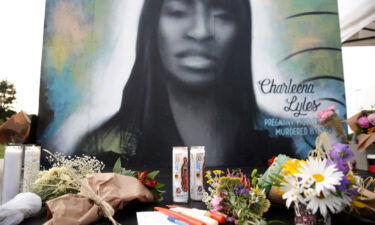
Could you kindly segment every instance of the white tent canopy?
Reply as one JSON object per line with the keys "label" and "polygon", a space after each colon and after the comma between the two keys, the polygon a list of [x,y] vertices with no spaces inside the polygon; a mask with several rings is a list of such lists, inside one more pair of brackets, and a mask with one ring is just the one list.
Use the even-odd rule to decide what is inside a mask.
{"label": "white tent canopy", "polygon": [[[352,38],[356,34],[364,28],[372,24],[375,20],[375,0],[338,0],[339,10],[340,23],[341,37],[342,43]],[[375,45],[375,32],[371,33],[367,33],[364,34],[367,36],[367,40],[366,45]],[[356,37],[363,39],[364,35]],[[371,31],[371,28],[367,28],[367,31]],[[370,37],[373,36],[373,39]],[[371,43],[368,41],[371,40]]]}

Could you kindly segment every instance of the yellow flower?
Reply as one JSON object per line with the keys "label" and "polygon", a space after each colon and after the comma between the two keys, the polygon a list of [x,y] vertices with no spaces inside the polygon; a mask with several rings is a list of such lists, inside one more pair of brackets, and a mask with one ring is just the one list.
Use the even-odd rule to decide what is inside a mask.
{"label": "yellow flower", "polygon": [[356,200],[352,200],[351,203],[350,207],[349,212],[352,212],[353,210],[357,212],[358,213],[359,213],[358,209],[363,208],[367,205],[366,204],[360,201]]}
{"label": "yellow flower", "polygon": [[290,159],[286,161],[285,162],[281,167],[282,168],[285,175],[292,175],[299,172],[298,168],[302,168],[302,163],[304,163],[304,161],[302,160],[292,159]]}
{"label": "yellow flower", "polygon": [[347,174],[347,179],[351,182],[356,184],[357,182],[353,175],[350,173]]}
{"label": "yellow flower", "polygon": [[240,185],[241,183],[241,182],[240,178],[236,177],[229,177],[225,176],[220,178],[218,182],[218,186],[216,187],[216,191],[219,193],[225,190],[231,190],[236,187]]}
{"label": "yellow flower", "polygon": [[214,180],[213,179],[209,179],[208,181],[207,179],[207,183],[209,183],[209,184],[214,182]]}
{"label": "yellow flower", "polygon": [[206,170],[205,177],[209,178],[207,177],[211,177],[211,171],[209,169],[207,172]]}
{"label": "yellow flower", "polygon": [[224,171],[220,170],[213,170],[213,172],[215,175],[219,175],[224,174]]}

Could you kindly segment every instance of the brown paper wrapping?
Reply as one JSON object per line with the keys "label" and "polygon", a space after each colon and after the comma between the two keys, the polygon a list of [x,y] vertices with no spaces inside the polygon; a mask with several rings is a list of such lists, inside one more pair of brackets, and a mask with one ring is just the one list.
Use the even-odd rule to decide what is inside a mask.
{"label": "brown paper wrapping", "polygon": [[342,123],[343,122],[339,117],[337,114],[335,114],[332,116],[324,122],[323,121],[323,125],[328,127],[332,128],[343,142],[346,143],[348,142],[347,137],[344,131]]}
{"label": "brown paper wrapping", "polygon": [[371,191],[364,188],[360,188],[359,191],[363,196],[364,197],[360,197],[360,201],[365,204],[366,204],[366,206],[362,208],[359,208],[358,211],[360,214],[360,215],[370,219],[375,220],[375,193]]}
{"label": "brown paper wrapping", "polygon": [[[133,201],[144,202],[150,202],[154,201],[152,193],[136,178],[113,173],[98,173],[86,178],[93,191],[99,195],[103,200],[107,202],[113,207],[115,211],[121,210],[128,203]],[[67,194],[52,200],[46,202],[48,212],[47,216],[48,220],[44,225],[83,225],[90,224],[101,218],[102,214],[100,208],[91,200],[78,194]]]}
{"label": "brown paper wrapping", "polygon": [[[375,142],[375,133],[371,134],[359,134],[358,137],[358,152],[362,152],[366,150],[369,145]],[[355,133],[358,129],[356,124],[358,119],[362,116],[365,111],[361,111],[348,119],[346,121],[351,129],[352,129]]]}
{"label": "brown paper wrapping", "polygon": [[29,135],[30,131],[31,122],[27,115],[23,112],[22,111],[14,115],[0,126],[0,143],[6,143],[10,142],[17,143],[21,143],[25,142]]}

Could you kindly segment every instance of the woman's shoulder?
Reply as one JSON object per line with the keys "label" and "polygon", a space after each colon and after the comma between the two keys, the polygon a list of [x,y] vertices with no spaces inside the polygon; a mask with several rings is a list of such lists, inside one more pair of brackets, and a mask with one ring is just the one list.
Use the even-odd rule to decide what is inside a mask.
{"label": "woman's shoulder", "polygon": [[140,132],[137,131],[137,129],[130,129],[125,128],[118,122],[117,115],[115,115],[103,124],[84,135],[76,146],[76,151],[91,155],[95,155],[100,154],[104,152],[113,152],[122,155],[134,155],[138,144],[138,140],[140,136]]}

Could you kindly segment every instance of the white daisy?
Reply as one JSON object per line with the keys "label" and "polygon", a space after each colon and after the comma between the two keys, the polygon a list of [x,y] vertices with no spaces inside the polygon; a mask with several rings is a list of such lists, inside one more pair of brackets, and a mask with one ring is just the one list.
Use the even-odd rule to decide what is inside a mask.
{"label": "white daisy", "polygon": [[308,184],[305,186],[310,187],[312,181],[315,185],[315,196],[320,196],[323,192],[323,195],[327,197],[327,196],[336,191],[335,185],[339,185],[341,180],[344,175],[341,171],[338,171],[335,165],[326,166],[326,160],[314,159],[310,158],[306,164],[302,164],[302,168],[299,168],[300,174],[297,174],[302,177],[301,184]]}
{"label": "white daisy", "polygon": [[314,194],[314,189],[310,188],[306,189],[305,188],[304,193],[303,191],[306,201],[309,201]]}
{"label": "white daisy", "polygon": [[303,201],[303,199],[300,193],[301,193],[301,190],[297,178],[291,175],[288,175],[283,178],[283,182],[281,182],[281,191],[285,193],[282,196],[283,199],[286,199],[286,207],[287,205],[288,209],[293,201],[296,205],[297,204],[302,201]]}
{"label": "white daisy", "polygon": [[325,217],[327,216],[328,210],[329,209],[331,213],[337,213],[341,211],[347,206],[350,204],[350,198],[344,194],[341,198],[333,194],[326,197],[324,195],[316,196],[312,195],[306,207],[307,209],[312,211],[314,215],[318,209],[320,213]]}

